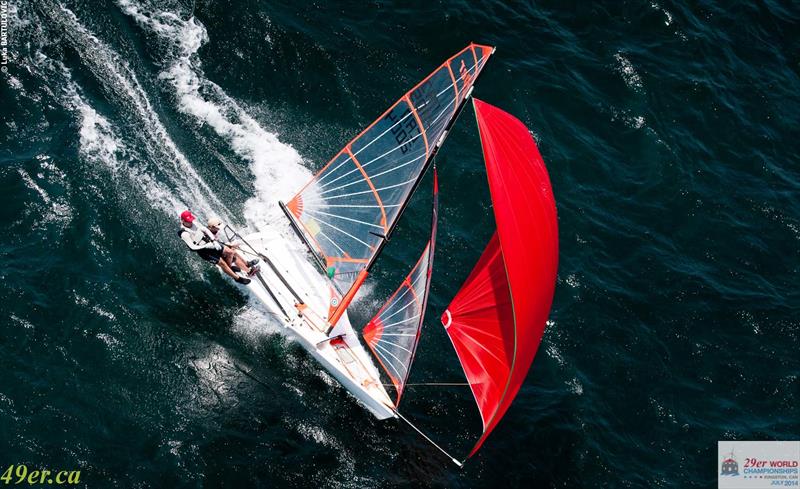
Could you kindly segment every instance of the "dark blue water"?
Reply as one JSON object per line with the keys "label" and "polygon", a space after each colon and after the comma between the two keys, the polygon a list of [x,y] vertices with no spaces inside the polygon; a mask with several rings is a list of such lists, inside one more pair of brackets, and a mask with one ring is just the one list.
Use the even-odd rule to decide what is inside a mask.
{"label": "dark blue water", "polygon": [[[800,293],[800,143],[800,9],[794,2],[704,2],[688,5],[666,1],[509,3],[503,2],[297,2],[132,0],[55,2],[12,0],[10,4],[8,72],[0,74],[2,188],[0,383],[0,464],[78,470],[86,487],[671,487],[715,487],[717,440],[797,439],[800,434]],[[241,227],[288,234],[274,201],[288,198],[342,145],[417,81],[470,41],[498,46],[475,91],[478,97],[518,115],[534,133],[549,169],[560,216],[560,265],[551,321],[528,379],[516,402],[478,456],[460,471],[398,422],[376,422],[233,285],[184,249],[174,236],[176,211],[189,206],[201,215],[217,214]],[[491,236],[493,224],[478,139],[469,109],[440,153],[441,220],[429,315],[410,382],[462,380],[452,348],[436,320]],[[454,453],[465,453],[480,432],[480,421],[466,388],[411,387],[404,397],[404,411]],[[351,314],[356,325],[368,320],[412,264],[427,237],[430,181],[426,181]]]}

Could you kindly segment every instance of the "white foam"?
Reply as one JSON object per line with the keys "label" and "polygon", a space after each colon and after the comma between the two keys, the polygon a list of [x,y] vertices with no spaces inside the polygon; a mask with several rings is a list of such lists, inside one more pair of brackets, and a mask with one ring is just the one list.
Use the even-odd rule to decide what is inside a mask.
{"label": "white foam", "polygon": [[21,318],[12,313],[10,317],[10,319],[27,329],[34,329],[34,325],[29,321],[23,318]]}
{"label": "white foam", "polygon": [[80,154],[91,162],[98,163],[110,170],[115,178],[123,177],[129,181],[137,183],[136,188],[144,192],[149,203],[155,208],[160,210],[169,215],[175,214],[184,205],[174,193],[151,175],[135,164],[123,164],[131,161],[130,152],[122,141],[116,134],[108,120],[99,114],[76,92],[73,96],[73,103],[81,119],[80,136]]}
{"label": "white foam", "polygon": [[659,4],[655,2],[651,2],[651,7],[656,10],[660,11],[664,16],[664,25],[668,26],[672,25],[673,21],[673,17],[671,13],[667,10],[659,5]]}
{"label": "white foam", "polygon": [[633,114],[632,111],[625,109],[620,110],[611,106],[611,120],[616,121],[621,120],[624,125],[632,129],[643,129],[646,125],[646,121],[645,116]]}
{"label": "white foam", "polygon": [[[44,188],[37,183],[35,178],[29,174],[26,170],[18,167],[18,172],[24,183],[29,189],[35,191],[42,200],[42,204],[33,204],[35,207],[26,207],[25,213],[33,212],[39,216],[32,225],[32,229],[40,229],[50,224],[56,225],[59,232],[63,232],[71,223],[73,216],[73,210],[65,197],[51,197]],[[45,174],[37,174],[36,178],[45,179]]]}
{"label": "white foam", "polygon": [[[142,155],[127,147],[111,123],[88,103],[79,86],[73,79],[69,70],[60,62],[50,58],[39,49],[30,59],[32,63],[26,66],[29,71],[58,88],[48,92],[54,97],[67,109],[75,114],[79,124],[79,154],[85,162],[96,165],[109,171],[113,179],[122,180],[144,193],[146,201],[151,207],[171,216],[185,206],[182,197],[147,171]],[[64,180],[66,176],[56,165],[45,156],[37,157],[43,170],[52,175],[51,180]],[[23,178],[29,186],[38,192],[47,204],[58,207],[62,215],[70,209],[63,209],[63,203],[53,203],[48,195],[26,174]]]}
{"label": "white foam", "polygon": [[[142,130],[148,152],[154,159],[160,173],[172,183],[170,191],[175,197],[169,200],[176,204],[168,211],[172,215],[188,206],[209,215],[216,214],[226,217],[225,206],[201,177],[172,140],[158,116],[132,69],[116,52],[98,38],[80,23],[76,15],[68,9],[60,5],[58,11],[50,12],[52,20],[63,30],[72,47],[77,51],[84,65],[94,73],[100,83],[104,85],[110,94],[120,98],[119,105],[131,111],[133,117]],[[94,136],[88,128],[86,137],[90,139]],[[95,117],[90,113],[86,113],[87,118]]]}
{"label": "white foam", "polygon": [[584,390],[581,382],[576,378],[574,378],[569,381],[565,382],[571,392],[577,395],[582,395]]}
{"label": "white foam", "polygon": [[266,336],[280,332],[280,328],[277,325],[279,321],[269,313],[257,307],[249,307],[243,309],[235,316],[232,329],[234,333],[253,341]]}
{"label": "white foam", "polygon": [[[63,106],[75,114],[79,123],[79,153],[85,162],[97,165],[110,171],[112,178],[126,181],[135,188],[144,192],[146,200],[152,207],[169,215],[173,215],[185,206],[181,197],[147,171],[143,163],[144,158],[126,146],[109,121],[95,110],[86,100],[70,72],[61,62],[50,59],[43,52],[37,51],[33,59],[34,65],[27,67],[31,70],[37,70],[40,79],[49,80],[60,88],[51,94],[59,100]],[[66,175],[46,158],[39,158],[41,167],[63,180]],[[49,197],[45,193],[42,198],[49,203]]]}
{"label": "white foam", "polygon": [[114,350],[120,345],[120,341],[113,336],[109,334],[105,333],[99,333],[94,336],[102,341],[108,348],[110,350]]}
{"label": "white foam", "polygon": [[643,90],[643,83],[640,75],[638,74],[630,60],[628,59],[620,53],[617,53],[613,56],[618,63],[618,70],[622,76],[627,86],[637,91]]}
{"label": "white foam", "polygon": [[10,87],[16,90],[20,91],[24,90],[22,84],[18,79],[13,76],[9,76],[8,81]]}
{"label": "white foam", "polygon": [[233,151],[248,162],[253,175],[254,196],[245,203],[244,216],[248,224],[259,230],[270,232],[286,232],[285,220],[276,202],[280,198],[286,199],[312,176],[303,163],[302,158],[295,149],[279,140],[276,135],[265,130],[234,100],[217,85],[205,77],[197,51],[208,39],[207,31],[194,17],[184,20],[173,13],[148,9],[129,0],[118,0],[118,5],[142,27],[157,35],[171,50],[169,64],[160,74],[160,78],[168,81],[175,91],[179,110],[214,130],[216,134],[228,141]]}

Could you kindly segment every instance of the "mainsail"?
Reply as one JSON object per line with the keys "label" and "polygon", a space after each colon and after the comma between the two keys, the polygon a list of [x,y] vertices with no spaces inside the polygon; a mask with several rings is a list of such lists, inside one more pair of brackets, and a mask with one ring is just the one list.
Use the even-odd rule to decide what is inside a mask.
{"label": "mainsail", "polygon": [[363,330],[363,338],[373,352],[388,375],[396,389],[395,408],[399,404],[416,350],[425,313],[432,271],[438,214],[438,178],[434,167],[433,215],[432,219],[431,236],[420,258],[402,283]]}
{"label": "mainsail", "polygon": [[474,106],[482,144],[497,230],[472,272],[441,318],[442,322],[453,344],[478,405],[483,425],[483,433],[468,456],[476,452],[505,413],[521,386],[533,360],[542,336],[553,298],[558,258],[558,233],[555,203],[547,171],[531,134],[521,121],[498,108],[474,99]]}
{"label": "mainsail", "polygon": [[335,298],[329,320],[333,325],[363,281],[369,268],[396,224],[397,220],[470,93],[473,83],[495,48],[471,44],[442,65],[407,93],[374,122],[350,142],[311,179],[285,206],[302,237],[332,276],[333,282],[343,298]]}

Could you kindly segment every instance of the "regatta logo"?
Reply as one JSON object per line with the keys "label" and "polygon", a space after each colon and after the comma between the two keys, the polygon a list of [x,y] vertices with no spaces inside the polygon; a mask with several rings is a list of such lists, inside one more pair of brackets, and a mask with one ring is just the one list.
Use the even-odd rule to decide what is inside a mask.
{"label": "regatta logo", "polygon": [[724,458],[721,463],[721,467],[720,476],[739,476],[739,467],[738,463],[735,458],[733,451],[728,455]]}
{"label": "regatta logo", "polygon": [[780,486],[798,487],[800,483],[800,442],[768,441],[739,441],[735,442],[718,442],[718,487],[724,489],[766,488]]}
{"label": "regatta logo", "polygon": [[5,74],[8,70],[7,66],[8,64],[8,1],[0,1],[0,69]]}

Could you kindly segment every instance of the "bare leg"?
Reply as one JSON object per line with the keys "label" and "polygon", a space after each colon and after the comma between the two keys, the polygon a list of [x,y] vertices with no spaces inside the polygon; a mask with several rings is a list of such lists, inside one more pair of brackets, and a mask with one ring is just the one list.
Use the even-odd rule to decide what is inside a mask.
{"label": "bare leg", "polygon": [[247,263],[239,253],[235,252],[233,254],[237,265],[243,270],[247,270],[247,272],[245,272],[249,274],[249,268],[247,265]]}
{"label": "bare leg", "polygon": [[232,251],[229,247],[225,246],[223,246],[223,250],[222,257],[229,267],[230,266],[231,266],[233,262],[233,255]]}
{"label": "bare leg", "polygon": [[222,270],[225,274],[236,280],[239,277],[232,270],[228,264],[224,259],[219,259],[219,260],[217,264]]}
{"label": "bare leg", "polygon": [[225,246],[223,251],[223,255],[230,266],[235,260],[236,265],[246,274],[249,275],[250,273],[250,269],[247,265],[247,263],[236,250],[229,247]]}

